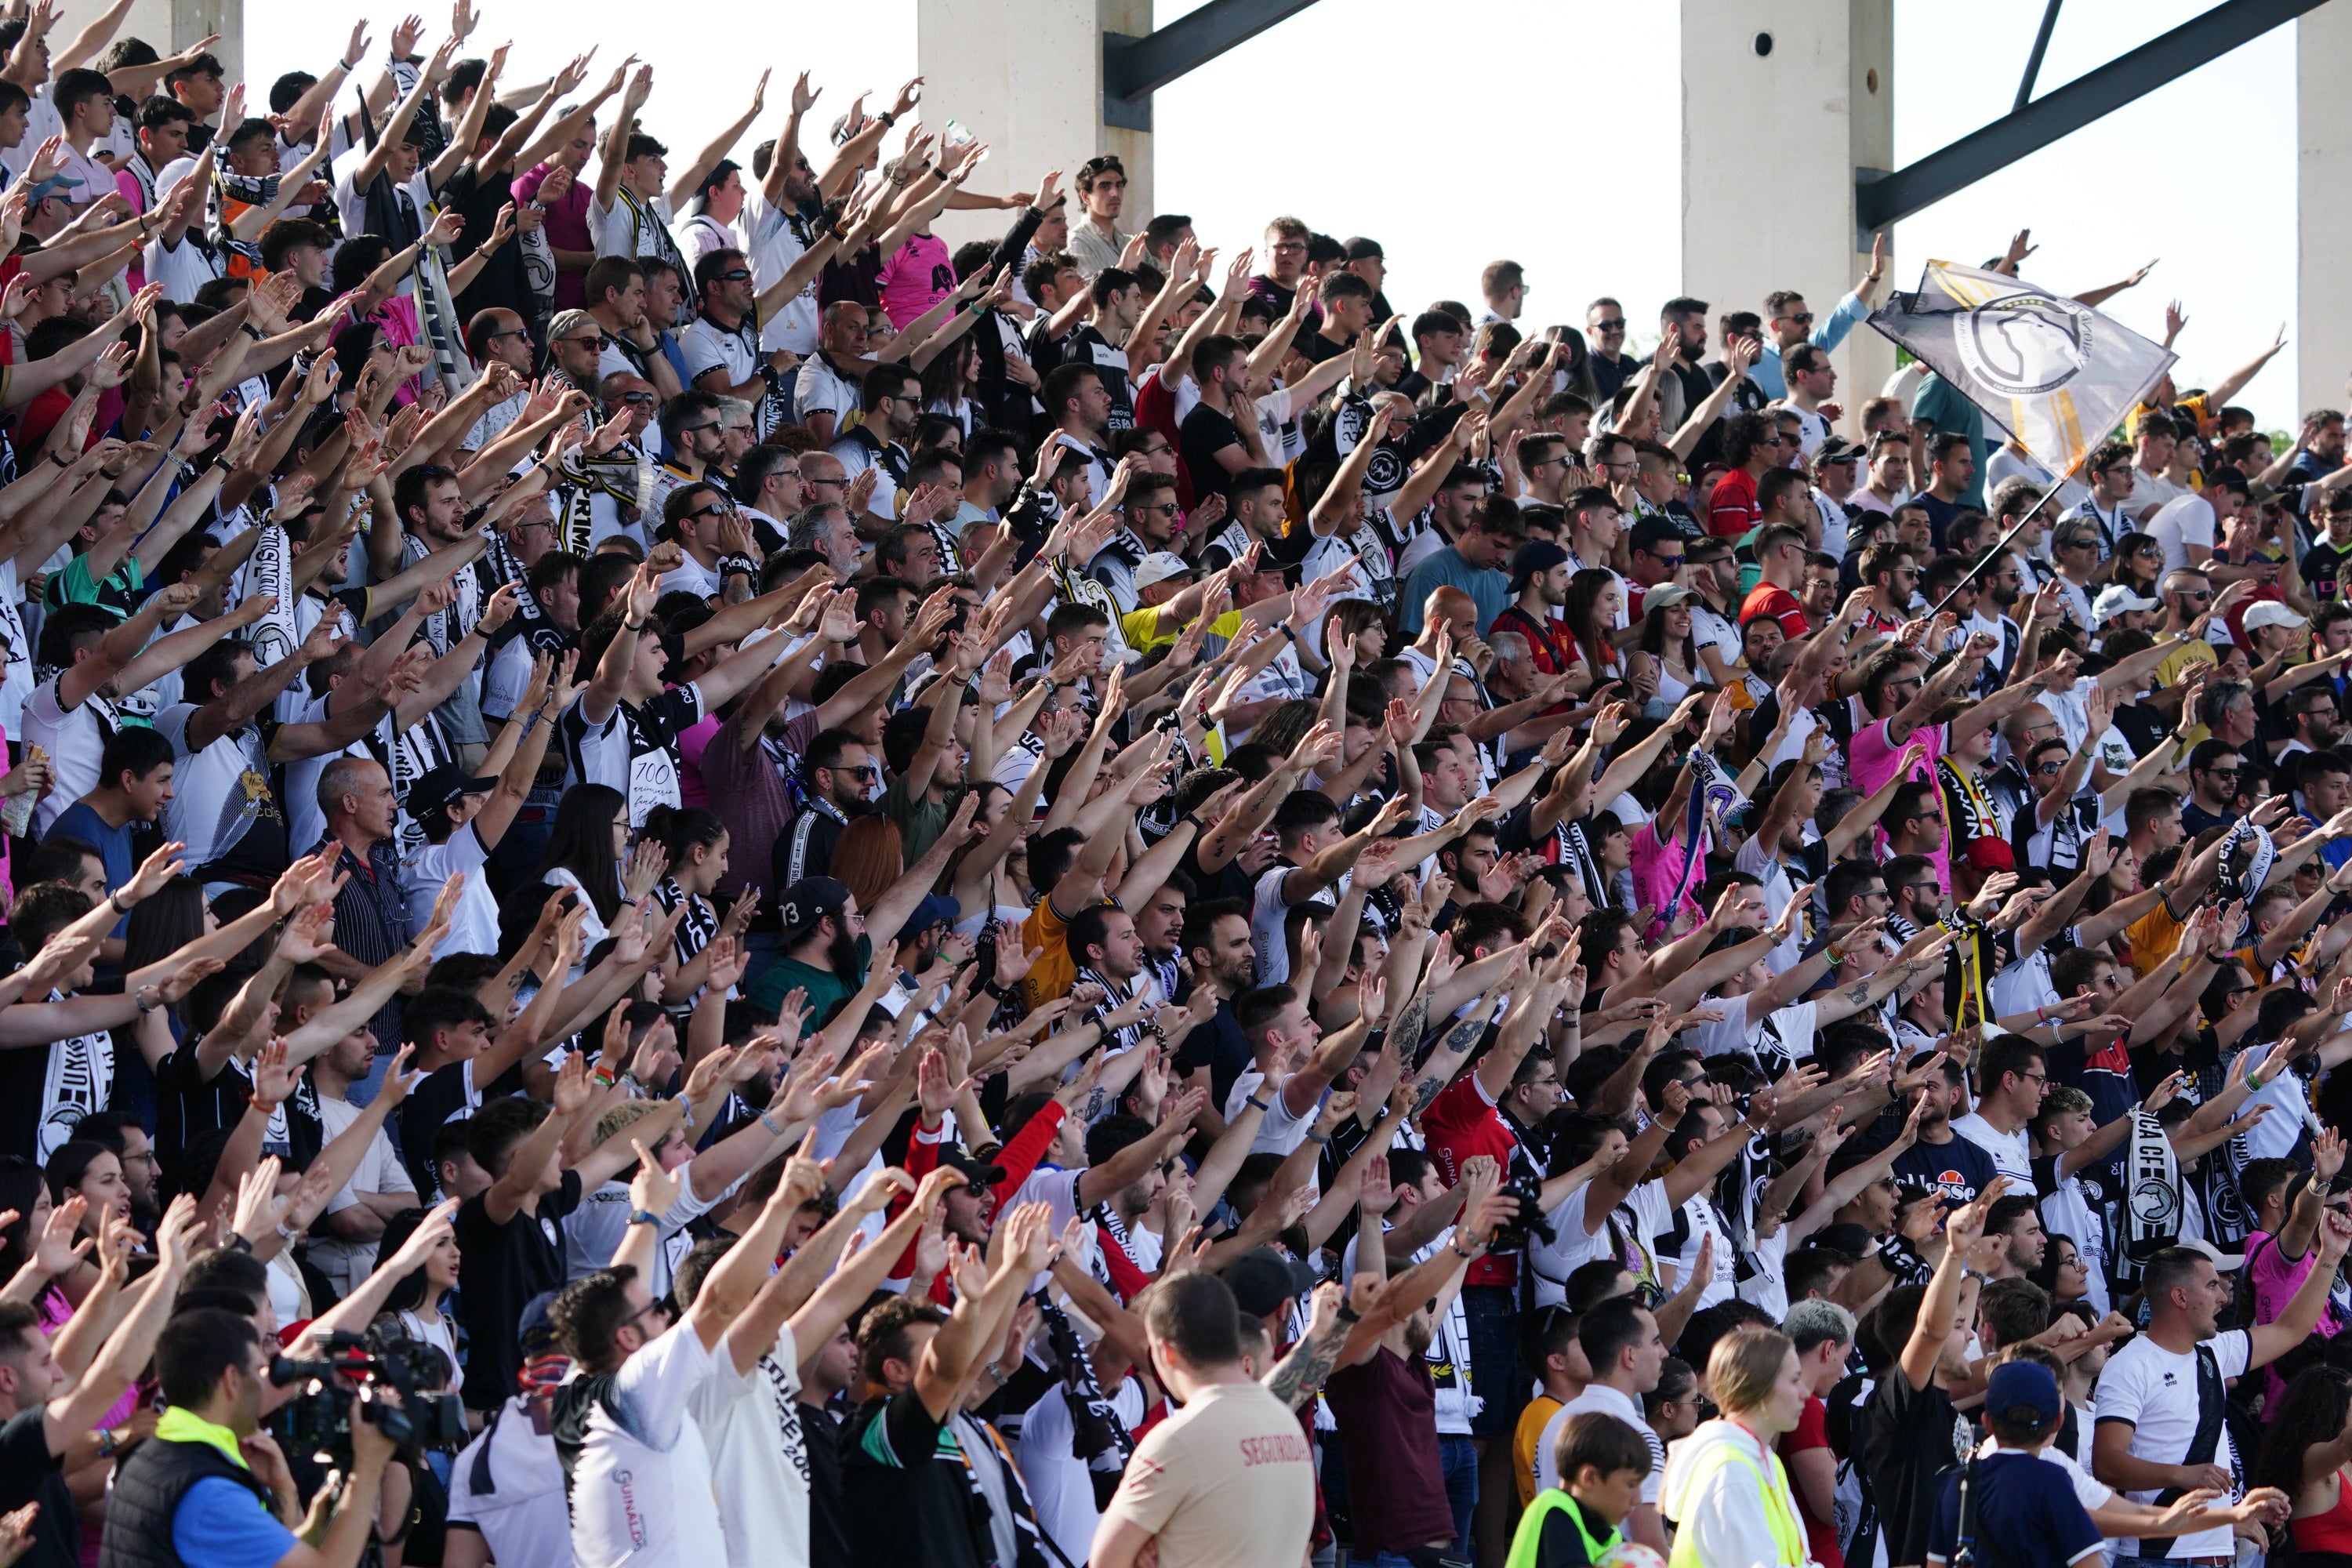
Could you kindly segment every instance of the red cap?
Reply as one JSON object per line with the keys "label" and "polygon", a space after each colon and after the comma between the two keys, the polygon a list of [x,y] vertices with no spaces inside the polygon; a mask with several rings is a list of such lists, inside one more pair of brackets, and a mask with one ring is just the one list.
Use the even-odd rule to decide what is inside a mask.
{"label": "red cap", "polygon": [[2013,871],[2015,868],[2014,856],[2010,843],[1996,837],[1986,837],[1974,839],[1969,844],[1967,858],[1968,864],[1976,870],[1987,873]]}

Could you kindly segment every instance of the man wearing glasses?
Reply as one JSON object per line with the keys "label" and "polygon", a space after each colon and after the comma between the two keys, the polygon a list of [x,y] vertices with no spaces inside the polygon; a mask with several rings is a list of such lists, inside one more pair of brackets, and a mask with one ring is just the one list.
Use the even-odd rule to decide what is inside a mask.
{"label": "man wearing glasses", "polygon": [[768,290],[756,290],[748,259],[740,250],[721,248],[707,253],[696,265],[695,280],[703,309],[679,339],[690,383],[696,389],[741,400],[754,406],[754,438],[762,438],[783,421],[792,391],[785,376],[799,363],[796,356],[782,349],[762,354],[758,322],[765,311],[792,298],[803,279],[815,274],[828,247],[808,251]]}
{"label": "man wearing glasses", "polygon": [[1951,1130],[1989,1154],[2000,1174],[2029,1186],[2032,1182],[2030,1123],[2038,1113],[2049,1081],[2042,1047],[2015,1034],[2000,1036],[1986,1045],[1981,1064],[1981,1090],[1976,1111],[1952,1121]]}
{"label": "man wearing glasses", "polygon": [[493,307],[478,312],[467,322],[465,334],[467,347],[476,363],[487,368],[493,362],[503,363],[515,372],[520,384],[510,395],[486,410],[460,445],[468,453],[479,451],[509,427],[530,398],[534,370],[534,346],[522,316],[512,310]]}
{"label": "man wearing glasses", "polygon": [[2242,759],[2240,752],[2225,742],[2210,739],[2200,742],[2190,753],[2189,769],[2190,797],[2181,806],[2180,820],[2184,833],[2191,838],[2214,826],[2232,826],[2239,820],[2235,805]]}
{"label": "man wearing glasses", "polygon": [[1640,361],[1622,353],[1628,322],[1622,305],[1612,297],[1601,297],[1588,306],[1586,333],[1594,384],[1603,398],[1610,398],[1640,371]]}
{"label": "man wearing glasses", "polygon": [[1766,296],[1765,305],[1770,331],[1764,337],[1763,351],[1749,375],[1773,398],[1789,395],[1783,376],[1783,355],[1806,343],[1824,353],[1833,351],[1868,313],[1872,300],[1883,276],[1885,264],[1885,236],[1883,231],[1874,237],[1870,264],[1862,280],[1840,300],[1829,315],[1817,322],[1802,294],[1780,289]]}

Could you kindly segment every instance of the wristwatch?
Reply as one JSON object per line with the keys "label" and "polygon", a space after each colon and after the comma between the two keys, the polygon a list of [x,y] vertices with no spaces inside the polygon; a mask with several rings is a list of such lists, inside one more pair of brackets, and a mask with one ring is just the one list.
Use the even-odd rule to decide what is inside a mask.
{"label": "wristwatch", "polygon": [[646,1209],[633,1209],[628,1217],[628,1226],[646,1225],[658,1226],[660,1223],[659,1216]]}

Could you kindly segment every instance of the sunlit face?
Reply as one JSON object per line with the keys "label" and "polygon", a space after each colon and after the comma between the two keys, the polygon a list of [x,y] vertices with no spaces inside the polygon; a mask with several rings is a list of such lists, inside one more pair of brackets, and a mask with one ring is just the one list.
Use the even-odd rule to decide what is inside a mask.
{"label": "sunlit face", "polygon": [[94,1158],[73,1190],[83,1197],[88,1207],[82,1227],[83,1234],[96,1235],[101,1215],[110,1214],[119,1219],[127,1219],[131,1213],[131,1189],[125,1176],[121,1160],[110,1151]]}

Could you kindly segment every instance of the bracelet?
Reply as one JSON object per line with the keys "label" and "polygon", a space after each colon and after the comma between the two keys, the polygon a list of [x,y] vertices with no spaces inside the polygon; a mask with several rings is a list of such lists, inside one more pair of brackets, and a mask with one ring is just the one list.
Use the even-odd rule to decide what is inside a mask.
{"label": "bracelet", "polygon": [[1245,1104],[1263,1112],[1269,1110],[1271,1107],[1265,1102],[1261,1100],[1254,1095],[1245,1097]]}
{"label": "bracelet", "polygon": [[887,129],[895,126],[895,114],[888,110],[879,110],[875,116]]}
{"label": "bracelet", "polygon": [[773,1111],[772,1108],[762,1108],[758,1118],[761,1127],[772,1136],[782,1137],[787,1131],[786,1125],[781,1125],[772,1120]]}
{"label": "bracelet", "polygon": [[46,454],[48,459],[62,468],[68,468],[72,467],[74,459],[62,453],[56,451],[51,451]]}
{"label": "bracelet", "polygon": [[942,183],[948,183],[950,177],[941,169],[935,167],[930,171],[934,177]]}
{"label": "bracelet", "polygon": [[1328,1147],[1331,1142],[1329,1134],[1318,1132],[1311,1130],[1305,1135],[1307,1140],[1320,1146]]}
{"label": "bracelet", "polygon": [[120,1449],[120,1444],[111,1427],[100,1427],[96,1434],[100,1457],[106,1459],[112,1459]]}
{"label": "bracelet", "polygon": [[1834,942],[1825,944],[1824,952],[1833,967],[1843,964],[1846,956]]}
{"label": "bracelet", "polygon": [[1286,621],[1278,624],[1276,629],[1293,644],[1297,644],[1299,640],[1297,631]]}
{"label": "bracelet", "polygon": [[275,1226],[276,1233],[282,1241],[293,1242],[301,1233],[289,1227],[281,1220]]}
{"label": "bracelet", "polygon": [[2035,1010],[2035,1016],[2037,1025],[2048,1022],[2046,1006],[2038,1006]]}
{"label": "bracelet", "polygon": [[658,1226],[660,1223],[659,1216],[646,1209],[632,1209],[627,1220],[628,1226],[646,1225]]}
{"label": "bracelet", "polygon": [[1352,1324],[1360,1321],[1361,1315],[1353,1310],[1344,1294],[1336,1313],[1337,1320],[1343,1324]]}
{"label": "bracelet", "polygon": [[1474,1250],[1465,1250],[1460,1245],[1462,1237],[1458,1232],[1449,1243],[1449,1248],[1461,1258],[1475,1260],[1479,1254],[1476,1248],[1484,1244],[1474,1244]]}
{"label": "bracelet", "polygon": [[249,322],[239,323],[237,330],[257,342],[263,341],[265,334]]}

